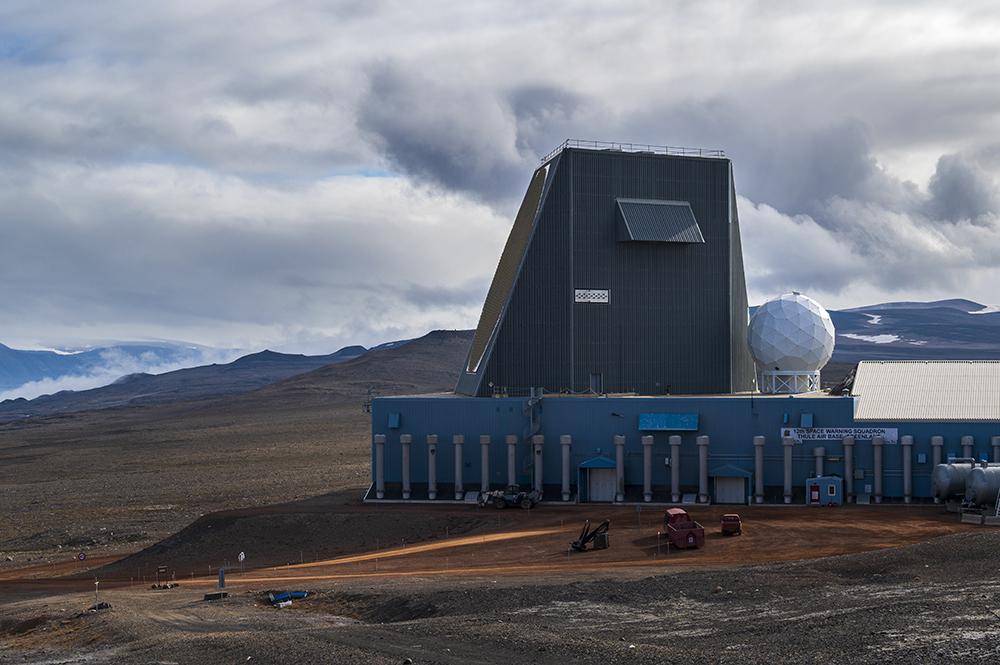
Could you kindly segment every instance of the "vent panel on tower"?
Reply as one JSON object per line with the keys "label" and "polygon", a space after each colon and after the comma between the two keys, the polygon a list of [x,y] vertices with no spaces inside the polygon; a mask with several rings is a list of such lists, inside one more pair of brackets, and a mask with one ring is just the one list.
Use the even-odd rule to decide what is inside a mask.
{"label": "vent panel on tower", "polygon": [[694,243],[704,243],[705,241],[690,205],[687,201],[661,201],[655,200],[618,198],[616,202],[618,210],[618,241],[627,241]]}

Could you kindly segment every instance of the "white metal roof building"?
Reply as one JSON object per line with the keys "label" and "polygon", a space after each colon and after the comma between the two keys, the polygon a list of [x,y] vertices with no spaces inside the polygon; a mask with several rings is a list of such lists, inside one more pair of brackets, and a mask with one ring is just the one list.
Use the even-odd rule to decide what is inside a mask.
{"label": "white metal roof building", "polygon": [[1000,421],[1000,361],[970,361],[867,361],[859,363],[851,393],[856,398],[855,421]]}

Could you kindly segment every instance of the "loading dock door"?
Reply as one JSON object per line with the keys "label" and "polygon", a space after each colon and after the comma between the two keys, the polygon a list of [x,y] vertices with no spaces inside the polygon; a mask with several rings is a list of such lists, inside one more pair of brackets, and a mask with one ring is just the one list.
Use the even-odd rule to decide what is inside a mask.
{"label": "loading dock door", "polygon": [[588,470],[589,480],[589,501],[594,502],[613,502],[615,498],[616,480],[616,469],[592,468]]}
{"label": "loading dock door", "polygon": [[746,489],[746,478],[740,477],[715,477],[715,499],[716,503],[728,503],[741,504],[745,503],[747,498]]}

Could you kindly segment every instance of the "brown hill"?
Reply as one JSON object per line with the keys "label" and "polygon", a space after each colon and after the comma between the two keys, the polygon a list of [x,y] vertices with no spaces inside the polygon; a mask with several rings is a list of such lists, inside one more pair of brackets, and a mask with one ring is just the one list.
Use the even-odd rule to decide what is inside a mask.
{"label": "brown hill", "polygon": [[0,526],[0,568],[36,562],[58,563],[83,550],[89,557],[134,551],[179,530],[206,512],[252,507],[297,500],[354,487],[359,497],[370,482],[370,416],[360,408],[373,382],[384,395],[452,390],[472,339],[472,331],[438,331],[395,348],[371,351],[364,356],[293,377],[242,395],[57,414],[0,423],[0,490],[8,518]]}
{"label": "brown hill", "polygon": [[437,330],[397,348],[370,351],[358,358],[327,366],[279,381],[242,395],[233,396],[221,401],[216,406],[228,408],[283,408],[317,406],[366,400],[370,387],[376,389],[382,396],[433,393],[453,390],[472,341],[474,330],[456,331]]}

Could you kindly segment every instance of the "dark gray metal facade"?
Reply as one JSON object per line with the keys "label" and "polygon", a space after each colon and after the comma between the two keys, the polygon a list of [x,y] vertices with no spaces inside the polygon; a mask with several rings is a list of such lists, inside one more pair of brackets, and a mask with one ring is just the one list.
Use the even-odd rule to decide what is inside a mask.
{"label": "dark gray metal facade", "polygon": [[[498,270],[507,272],[501,289],[492,288],[470,357],[456,387],[456,393],[475,396],[527,394],[530,387],[541,387],[548,393],[589,391],[646,395],[731,393],[753,389],[754,367],[746,343],[747,301],[731,162],[724,158],[565,148],[537,170]],[[620,199],[654,202],[687,202],[704,241],[652,241],[619,240]]]}

